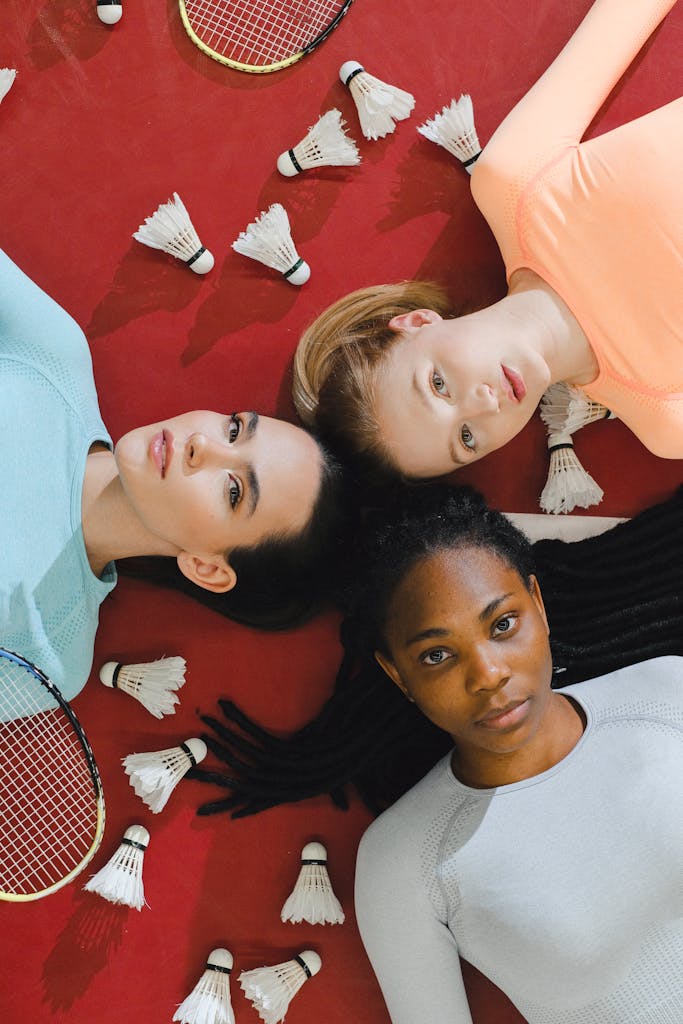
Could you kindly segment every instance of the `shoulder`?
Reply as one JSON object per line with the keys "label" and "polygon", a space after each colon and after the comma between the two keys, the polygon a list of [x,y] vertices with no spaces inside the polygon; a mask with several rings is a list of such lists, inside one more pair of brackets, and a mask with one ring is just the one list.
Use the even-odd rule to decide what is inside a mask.
{"label": "shoulder", "polygon": [[587,704],[598,719],[617,714],[628,717],[656,719],[683,724],[683,657],[671,655],[647,660],[585,682],[567,687],[558,691],[574,697],[582,704]]}
{"label": "shoulder", "polygon": [[357,878],[371,879],[378,870],[385,879],[388,875],[403,876],[421,873],[422,852],[425,838],[450,802],[453,795],[454,780],[450,773],[450,755],[446,755],[423,779],[373,822],[362,837],[359,847],[357,861]]}

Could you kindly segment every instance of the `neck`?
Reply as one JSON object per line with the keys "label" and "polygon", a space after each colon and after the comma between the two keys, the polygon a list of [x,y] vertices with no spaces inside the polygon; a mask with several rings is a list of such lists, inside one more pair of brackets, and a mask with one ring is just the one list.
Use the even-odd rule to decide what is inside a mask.
{"label": "neck", "polygon": [[506,753],[496,753],[478,748],[470,750],[462,747],[454,751],[451,760],[453,772],[460,781],[473,788],[493,788],[525,780],[550,769],[561,760],[575,747],[585,729],[585,719],[582,711],[571,701],[560,694],[551,692],[543,717],[534,734],[522,748]]}
{"label": "neck", "polygon": [[143,555],[176,555],[176,551],[169,545],[150,534],[138,518],[130,504],[121,483],[113,453],[107,451],[91,451],[87,457],[82,496],[82,526],[86,551],[91,569],[95,575],[100,575],[108,562],[122,558]]}
{"label": "neck", "polygon": [[533,271],[523,269],[513,274],[508,294],[500,303],[508,316],[523,332],[526,342],[534,345],[545,360],[549,369],[552,383],[563,381],[580,386],[590,383],[598,375],[599,366],[587,337],[572,312],[557,293]]}

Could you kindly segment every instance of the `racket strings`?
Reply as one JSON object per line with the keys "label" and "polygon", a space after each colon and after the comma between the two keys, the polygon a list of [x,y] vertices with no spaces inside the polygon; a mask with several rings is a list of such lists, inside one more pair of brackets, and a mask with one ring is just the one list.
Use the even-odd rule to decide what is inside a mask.
{"label": "racket strings", "polygon": [[344,3],[339,0],[300,0],[284,4],[271,0],[185,0],[185,10],[193,30],[202,43],[217,53],[236,62],[254,66],[276,63],[307,47],[320,37],[344,8]]}
{"label": "racket strings", "polygon": [[101,797],[94,768],[66,712],[43,684],[26,668],[3,657],[0,661],[0,847],[0,890],[22,895],[40,892],[55,884],[77,868],[93,846],[99,821]]}

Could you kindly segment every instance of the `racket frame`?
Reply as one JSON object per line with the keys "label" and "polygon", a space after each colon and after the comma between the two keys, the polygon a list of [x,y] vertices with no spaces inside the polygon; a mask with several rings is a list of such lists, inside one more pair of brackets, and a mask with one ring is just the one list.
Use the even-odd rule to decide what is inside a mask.
{"label": "racket frame", "polygon": [[2,889],[0,879],[0,901],[21,903],[37,900],[57,891],[72,881],[90,862],[99,848],[104,832],[106,815],[103,789],[98,769],[92,750],[82,727],[71,707],[62,695],[55,683],[31,662],[16,653],[0,647],[0,665],[4,658],[29,671],[57,702],[66,715],[76,735],[87,762],[96,798],[97,814],[93,839],[91,844],[79,863],[61,878],[43,889],[29,893],[18,893],[8,892]]}
{"label": "racket frame", "polygon": [[313,40],[300,50],[278,61],[263,65],[254,65],[235,60],[217,52],[207,45],[195,32],[186,9],[186,0],[178,0],[181,19],[188,35],[192,41],[203,53],[222,64],[236,70],[248,73],[259,74],[269,73],[289,67],[311,52],[326,39],[337,26],[346,14],[353,0],[344,0],[342,7],[321,33]]}

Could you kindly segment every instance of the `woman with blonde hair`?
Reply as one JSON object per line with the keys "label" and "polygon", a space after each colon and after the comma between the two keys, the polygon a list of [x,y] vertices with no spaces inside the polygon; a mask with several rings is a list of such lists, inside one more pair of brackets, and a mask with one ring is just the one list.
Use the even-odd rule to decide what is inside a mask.
{"label": "woman with blonde hair", "polygon": [[443,294],[433,285],[415,282],[361,289],[331,305],[303,334],[295,359],[294,399],[301,418],[348,453],[411,477],[435,477],[476,461],[513,438],[530,419],[544,391],[554,382],[567,381],[610,409],[659,457],[683,459],[683,197],[679,186],[683,172],[682,98],[595,139],[579,141],[603,101],[676,0],[596,0],[571,40],[542,77],[502,123],[475,164],[471,180],[472,194],[497,239],[505,264],[509,291],[499,303],[455,318]]}

